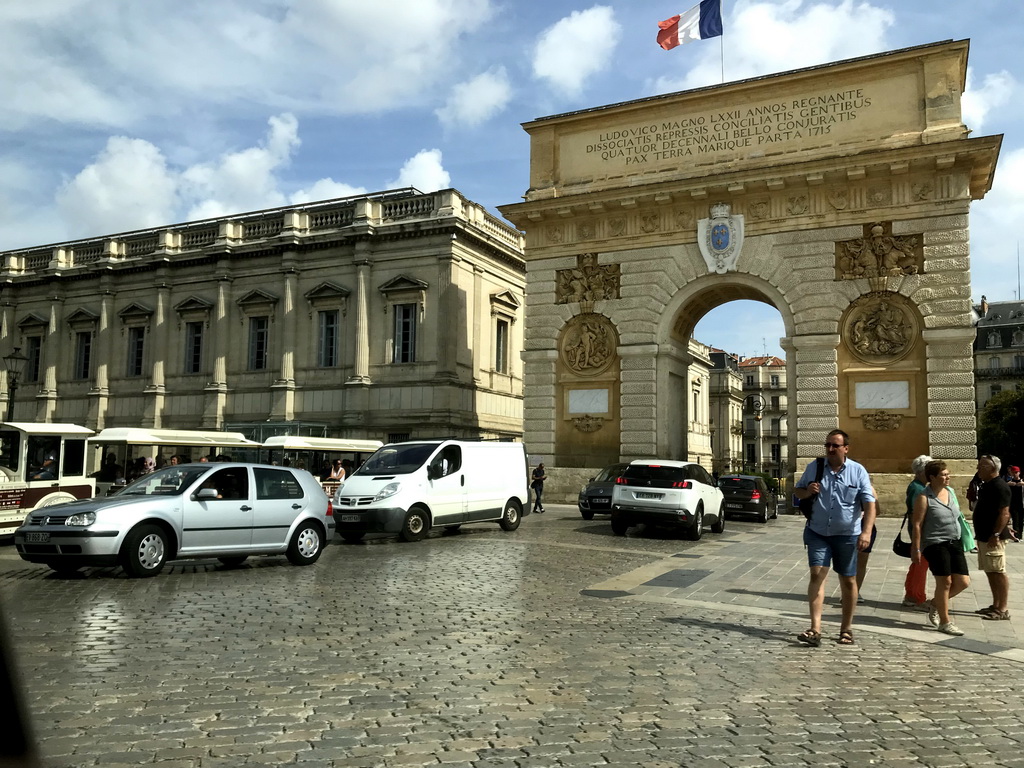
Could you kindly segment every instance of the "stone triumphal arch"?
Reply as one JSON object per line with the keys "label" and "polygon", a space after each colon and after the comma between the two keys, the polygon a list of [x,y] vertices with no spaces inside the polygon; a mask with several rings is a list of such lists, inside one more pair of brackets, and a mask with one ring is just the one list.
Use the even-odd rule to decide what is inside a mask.
{"label": "stone triumphal arch", "polygon": [[525,435],[530,451],[556,467],[591,467],[638,457],[686,458],[687,341],[702,314],[736,297],[763,301],[777,306],[785,323],[790,422],[788,454],[798,466],[821,453],[822,438],[831,428],[843,428],[878,484],[904,482],[910,459],[923,452],[958,461],[962,472],[976,453],[968,226],[970,202],[983,197],[992,183],[1001,137],[972,137],[960,118],[969,43],[949,41],[782,74],[553,116],[524,124],[531,140],[530,187],[523,202],[501,208],[526,234]]}

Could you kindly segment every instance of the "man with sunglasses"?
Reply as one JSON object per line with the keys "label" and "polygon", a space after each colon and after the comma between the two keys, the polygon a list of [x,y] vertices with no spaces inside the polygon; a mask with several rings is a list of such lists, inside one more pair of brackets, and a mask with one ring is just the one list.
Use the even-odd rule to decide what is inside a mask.
{"label": "man with sunglasses", "polygon": [[858,595],[856,579],[859,552],[869,549],[876,515],[876,501],[868,472],[862,465],[848,458],[849,437],[843,430],[835,429],[828,433],[824,445],[826,456],[820,482],[816,480],[818,472],[816,461],[810,463],[795,486],[794,494],[801,500],[814,497],[813,511],[804,530],[804,542],[807,548],[810,572],[808,595],[811,628],[797,636],[798,640],[806,645],[819,646],[821,641],[821,621],[824,598],[824,586],[830,568],[834,568],[840,580],[842,599],[842,620],[838,642],[842,645],[853,645],[852,622]]}

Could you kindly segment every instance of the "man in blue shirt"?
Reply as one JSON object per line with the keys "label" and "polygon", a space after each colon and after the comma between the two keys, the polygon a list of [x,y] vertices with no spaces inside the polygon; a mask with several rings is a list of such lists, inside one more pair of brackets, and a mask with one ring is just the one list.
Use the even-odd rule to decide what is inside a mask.
{"label": "man in blue shirt", "polygon": [[862,465],[848,458],[849,438],[844,431],[836,429],[829,432],[824,444],[827,456],[820,483],[815,481],[817,461],[810,463],[796,484],[794,493],[799,500],[814,497],[813,512],[804,530],[804,542],[807,547],[810,572],[808,595],[811,628],[797,636],[800,642],[815,646],[820,645],[825,582],[832,563],[840,581],[842,600],[842,621],[838,643],[845,645],[853,645],[852,621],[858,594],[856,579],[858,552],[869,548],[876,514],[876,502],[868,472]]}

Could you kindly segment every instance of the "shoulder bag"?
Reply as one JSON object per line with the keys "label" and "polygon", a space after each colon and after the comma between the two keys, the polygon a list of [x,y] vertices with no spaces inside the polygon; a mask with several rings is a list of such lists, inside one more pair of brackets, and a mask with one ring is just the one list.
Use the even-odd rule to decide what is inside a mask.
{"label": "shoulder bag", "polygon": [[[818,494],[813,494],[804,499],[800,500],[799,507],[805,518],[809,520],[812,516],[814,502]],[[825,458],[821,457],[815,459],[817,463],[814,482],[820,484],[823,477]]]}

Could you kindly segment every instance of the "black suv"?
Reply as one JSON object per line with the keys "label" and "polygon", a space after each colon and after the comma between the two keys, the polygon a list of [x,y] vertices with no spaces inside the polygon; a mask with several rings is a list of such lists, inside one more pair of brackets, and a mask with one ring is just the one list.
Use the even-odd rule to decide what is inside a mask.
{"label": "black suv", "polygon": [[604,469],[579,491],[578,506],[581,516],[586,520],[592,520],[595,513],[610,514],[612,493],[617,480],[624,472],[629,464],[614,464]]}
{"label": "black suv", "polygon": [[727,517],[738,515],[754,515],[763,525],[770,518],[777,518],[777,509],[774,496],[761,476],[727,475],[719,478],[718,484],[724,495],[724,509]]}

